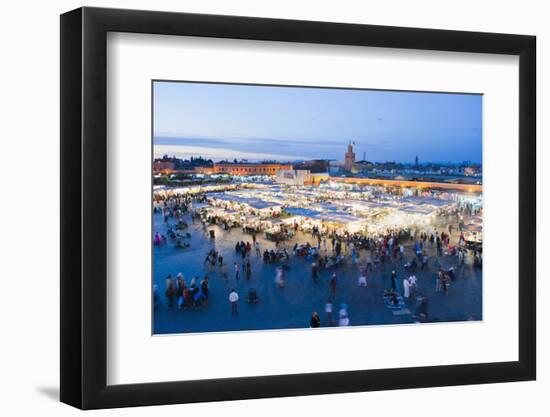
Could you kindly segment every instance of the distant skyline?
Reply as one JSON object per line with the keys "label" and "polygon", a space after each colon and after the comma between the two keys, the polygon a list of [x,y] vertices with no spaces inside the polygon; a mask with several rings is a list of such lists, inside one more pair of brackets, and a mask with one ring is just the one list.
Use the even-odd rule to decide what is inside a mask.
{"label": "distant skyline", "polygon": [[463,161],[482,162],[482,95],[291,87],[176,82],[154,82],[154,153],[156,158],[166,154],[186,159],[201,156],[218,161],[224,159],[246,159],[253,161],[268,159],[287,161],[310,159],[331,159],[342,161],[349,140],[355,143],[356,160],[362,160],[364,151],[367,160],[375,162],[391,161],[413,163],[417,154],[421,162],[457,163]]}

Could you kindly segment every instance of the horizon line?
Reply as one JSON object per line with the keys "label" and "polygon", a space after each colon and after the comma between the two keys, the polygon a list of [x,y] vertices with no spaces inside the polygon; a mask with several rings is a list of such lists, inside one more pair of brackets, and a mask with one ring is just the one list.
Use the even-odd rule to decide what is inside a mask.
{"label": "horizon line", "polygon": [[[336,159],[319,158],[301,159],[288,160],[272,159],[257,159],[235,158],[226,158],[222,159],[205,157],[201,155],[191,155],[185,159],[172,154],[165,154],[162,156],[156,156],[152,159],[157,160],[163,159],[164,156],[181,160],[190,160],[190,158],[201,158],[207,161],[211,161],[214,163],[218,163],[222,162],[231,163],[243,164],[250,163],[278,163],[282,164],[287,163],[298,163],[310,161],[323,161],[344,163],[344,160]],[[482,162],[471,160],[465,160],[460,162],[444,161],[446,162],[431,161],[419,162],[419,166],[430,164],[444,164],[457,165],[467,163],[476,164],[482,166]],[[375,164],[382,164],[391,163],[407,165],[414,165],[416,162],[403,162],[395,160],[376,161],[376,160],[371,161],[367,160],[358,160],[353,163],[359,163],[363,161]]]}

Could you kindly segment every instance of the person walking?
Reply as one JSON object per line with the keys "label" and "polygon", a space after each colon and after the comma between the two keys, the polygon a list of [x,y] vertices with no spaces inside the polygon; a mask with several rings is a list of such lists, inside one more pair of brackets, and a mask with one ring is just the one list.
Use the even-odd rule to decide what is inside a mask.
{"label": "person walking", "polygon": [[203,280],[200,283],[200,285],[201,291],[205,299],[208,299],[209,293],[209,277],[207,276],[205,276]]}
{"label": "person walking", "polygon": [[325,312],[327,323],[329,323],[331,326],[333,323],[333,306],[331,301],[330,299],[326,301],[325,308]]}
{"label": "person walking", "polygon": [[340,305],[339,316],[338,326],[349,326],[350,323],[347,308],[347,304],[343,303]]}
{"label": "person walking", "polygon": [[421,265],[421,270],[427,270],[428,268],[428,257],[425,251],[424,252],[422,256]]}
{"label": "person walking", "polygon": [[445,274],[442,279],[442,283],[444,292],[447,297],[449,294],[450,281],[450,277],[446,274]]}
{"label": "person walking", "polygon": [[367,287],[367,275],[366,271],[363,271],[363,272],[358,279],[358,286],[361,287]]}
{"label": "person walking", "polygon": [[331,296],[333,300],[335,298],[337,283],[337,278],[336,273],[333,273],[332,277],[331,277],[330,282]]}
{"label": "person walking", "polygon": [[417,288],[417,278],[415,275],[411,275],[408,279],[409,283],[409,287],[410,295],[414,298],[416,298]]}
{"label": "person walking", "polygon": [[435,291],[439,293],[442,289],[443,274],[442,271],[438,271],[438,273],[436,277],[436,287]]}
{"label": "person walking", "polygon": [[176,277],[176,283],[175,281],[176,287],[175,285],[177,294],[178,297],[182,295],[183,291],[186,286],[185,281],[185,279],[182,273],[180,272],[179,272]]}
{"label": "person walking", "polygon": [[165,296],[167,297],[169,308],[173,308],[175,299],[176,299],[177,293],[175,286],[175,282],[171,274],[169,274],[166,280],[166,287]]}
{"label": "person walking", "polygon": [[404,277],[403,282],[403,293],[404,297],[408,299],[410,295],[410,283],[408,279]]}
{"label": "person walking", "polygon": [[373,266],[372,259],[370,255],[368,255],[366,259],[366,271],[371,271],[373,270]]}
{"label": "person walking", "polygon": [[395,271],[392,271],[391,274],[391,287],[394,292],[397,290],[397,276]]}
{"label": "person walking", "polygon": [[238,314],[238,308],[237,304],[239,299],[239,296],[235,289],[232,289],[230,293],[228,298],[231,305],[231,310],[232,314]]}
{"label": "person walking", "polygon": [[284,271],[282,267],[277,267],[276,271],[276,275],[275,282],[278,286],[280,288],[284,288],[285,284],[284,273]]}
{"label": "person walking", "polygon": [[239,272],[240,270],[239,265],[236,261],[234,264],[235,278],[237,281],[239,278]]}
{"label": "person walking", "polygon": [[311,266],[311,269],[312,279],[314,283],[317,283],[318,275],[318,267],[316,262],[313,262]]}

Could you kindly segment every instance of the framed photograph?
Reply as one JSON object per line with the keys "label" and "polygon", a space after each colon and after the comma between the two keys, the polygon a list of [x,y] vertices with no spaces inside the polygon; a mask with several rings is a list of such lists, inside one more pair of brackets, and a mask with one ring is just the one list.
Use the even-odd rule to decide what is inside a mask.
{"label": "framed photograph", "polygon": [[536,252],[535,37],[531,36],[227,16],[93,8],[81,8],[61,15],[61,401],[83,409],[212,401],[533,380],[536,376]]}

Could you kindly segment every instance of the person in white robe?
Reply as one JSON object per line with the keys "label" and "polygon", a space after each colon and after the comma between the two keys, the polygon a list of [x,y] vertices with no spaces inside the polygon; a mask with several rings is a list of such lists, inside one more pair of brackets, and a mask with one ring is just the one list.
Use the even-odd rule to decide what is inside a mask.
{"label": "person in white robe", "polygon": [[410,284],[408,279],[404,279],[403,281],[404,295],[405,298],[409,298],[410,294]]}

